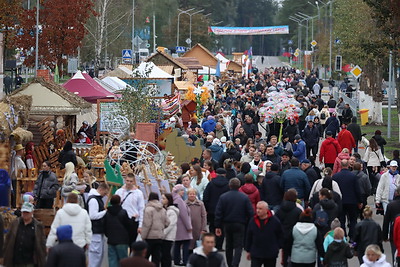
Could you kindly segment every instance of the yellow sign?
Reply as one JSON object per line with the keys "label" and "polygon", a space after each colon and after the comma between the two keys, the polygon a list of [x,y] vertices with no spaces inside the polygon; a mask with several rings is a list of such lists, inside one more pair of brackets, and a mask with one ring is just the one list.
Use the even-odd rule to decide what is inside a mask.
{"label": "yellow sign", "polygon": [[294,54],[295,57],[298,57],[299,56],[299,52],[296,51]]}
{"label": "yellow sign", "polygon": [[314,39],[310,44],[314,47],[318,44]]}
{"label": "yellow sign", "polygon": [[355,78],[359,78],[360,77],[362,73],[362,69],[357,65],[350,71],[352,73]]}

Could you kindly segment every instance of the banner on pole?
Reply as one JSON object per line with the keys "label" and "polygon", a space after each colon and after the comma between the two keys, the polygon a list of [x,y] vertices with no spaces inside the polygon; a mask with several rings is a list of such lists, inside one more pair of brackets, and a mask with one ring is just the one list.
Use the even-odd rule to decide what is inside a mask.
{"label": "banner on pole", "polygon": [[289,34],[289,26],[285,25],[283,26],[279,26],[257,27],[218,27],[210,26],[208,30],[210,34],[211,33],[217,35],[262,35],[283,34]]}

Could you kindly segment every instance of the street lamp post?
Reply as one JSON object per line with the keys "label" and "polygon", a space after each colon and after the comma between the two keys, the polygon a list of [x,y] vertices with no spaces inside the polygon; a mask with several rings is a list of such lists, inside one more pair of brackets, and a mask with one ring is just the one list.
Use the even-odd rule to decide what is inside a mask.
{"label": "street lamp post", "polygon": [[39,59],[38,55],[39,51],[38,45],[39,47],[39,6],[39,0],[37,0],[36,20],[36,39],[35,56],[35,77],[37,77],[38,71],[38,63]]}
{"label": "street lamp post", "polygon": [[135,50],[134,41],[135,33],[134,35],[135,25],[135,0],[132,0],[132,64],[136,63],[136,55]]}
{"label": "street lamp post", "polygon": [[187,13],[195,9],[193,8],[186,10],[182,10],[178,9],[178,11],[180,11],[178,15],[177,28],[177,45],[176,45],[178,48],[179,44],[179,31],[180,19],[180,15],[183,14],[189,14]]}
{"label": "street lamp post", "polygon": [[204,9],[200,10],[190,14],[191,13],[186,13],[188,14],[190,18],[189,35],[190,42],[189,44],[191,47],[192,39],[192,16],[199,13],[204,11]]}

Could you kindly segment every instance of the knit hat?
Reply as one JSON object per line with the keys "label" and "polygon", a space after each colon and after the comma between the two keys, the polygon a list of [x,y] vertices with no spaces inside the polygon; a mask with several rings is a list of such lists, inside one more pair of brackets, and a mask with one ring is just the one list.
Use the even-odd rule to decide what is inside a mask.
{"label": "knit hat", "polygon": [[331,226],[331,230],[335,230],[334,229],[341,226],[340,222],[338,218],[335,218],[331,223],[330,228]]}
{"label": "knit hat", "polygon": [[67,241],[72,240],[72,226],[70,225],[62,225],[57,228],[57,235],[58,241]]}

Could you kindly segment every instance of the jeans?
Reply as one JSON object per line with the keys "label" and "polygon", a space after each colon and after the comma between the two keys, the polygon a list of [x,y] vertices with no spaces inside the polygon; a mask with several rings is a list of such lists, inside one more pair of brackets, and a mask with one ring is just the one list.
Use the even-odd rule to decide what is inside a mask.
{"label": "jeans", "polygon": [[251,267],[262,267],[260,266],[268,267],[275,267],[276,265],[276,258],[272,259],[264,258],[253,258],[252,256],[251,261]]}
{"label": "jeans", "polygon": [[102,234],[94,234],[93,233],[91,242],[89,246],[88,259],[89,257],[88,267],[101,267],[101,265],[104,253],[104,235]]}
{"label": "jeans", "polygon": [[173,241],[163,240],[162,241],[161,260],[161,267],[171,267],[172,263],[172,259],[171,250],[173,243]]}
{"label": "jeans", "polygon": [[[184,265],[186,265],[189,257],[189,250],[190,240],[183,240],[179,241],[175,241],[174,248],[174,264],[177,265],[181,264],[181,260]],[[181,246],[182,248],[182,258],[181,255]]]}
{"label": "jeans", "polygon": [[145,241],[147,242],[148,246],[146,257],[148,259],[150,256],[151,254],[152,258],[152,262],[156,265],[154,266],[159,267],[161,259],[162,241],[161,239],[146,239]]}
{"label": "jeans", "polygon": [[119,264],[120,260],[121,260],[128,257],[128,245],[123,244],[115,245],[108,244],[108,257],[109,267],[117,267],[121,266]]}
{"label": "jeans", "polygon": [[[214,224],[215,222],[215,216],[216,215],[208,213],[210,214],[207,214],[207,220],[209,223],[209,229],[210,233],[216,234],[215,233],[215,229],[216,229]],[[218,250],[222,250],[222,248],[224,240],[224,231],[225,230],[221,229],[222,231],[222,235],[218,237],[217,235],[216,240],[216,247]]]}
{"label": "jeans", "polygon": [[339,219],[341,223],[341,227],[345,232],[346,234],[346,216],[347,216],[349,223],[349,230],[348,235],[351,240],[353,237],[355,226],[357,222],[357,211],[358,209],[357,204],[342,204],[342,211],[340,215],[339,214]]}
{"label": "jeans", "polygon": [[227,265],[230,267],[238,267],[240,262],[242,252],[245,230],[245,225],[240,223],[225,223],[224,226],[225,226],[226,244],[226,255]]}

